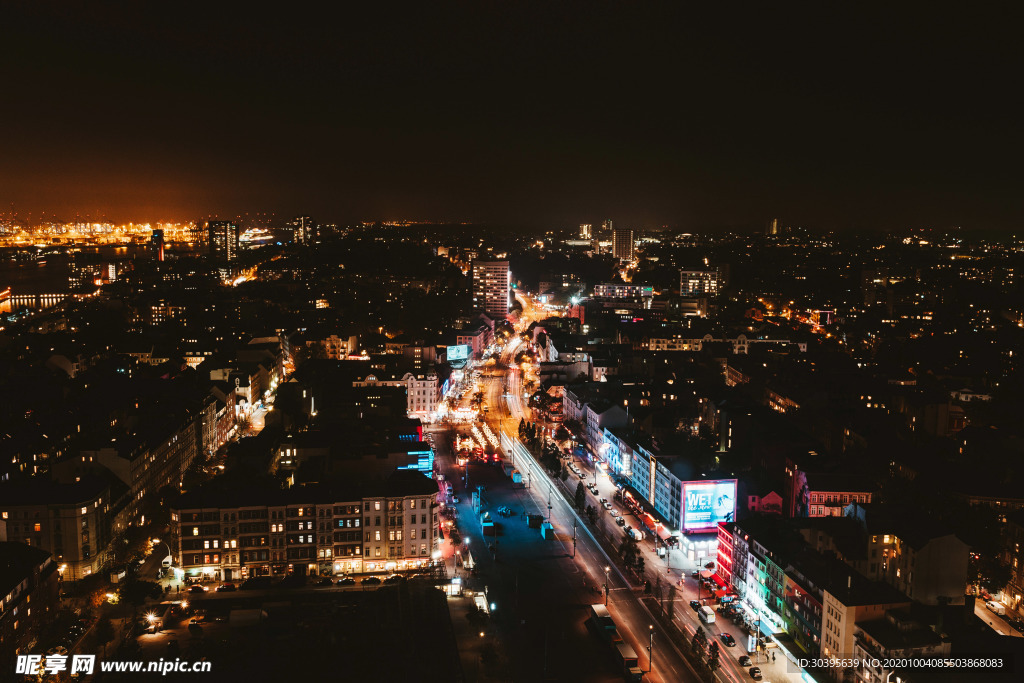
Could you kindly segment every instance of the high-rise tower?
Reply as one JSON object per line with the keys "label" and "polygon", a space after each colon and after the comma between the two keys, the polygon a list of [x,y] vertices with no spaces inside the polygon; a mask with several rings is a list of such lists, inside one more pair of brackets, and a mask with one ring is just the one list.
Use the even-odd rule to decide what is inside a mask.
{"label": "high-rise tower", "polygon": [[475,308],[482,310],[495,320],[504,320],[508,317],[509,302],[510,274],[508,260],[488,260],[474,259],[471,264],[473,301]]}

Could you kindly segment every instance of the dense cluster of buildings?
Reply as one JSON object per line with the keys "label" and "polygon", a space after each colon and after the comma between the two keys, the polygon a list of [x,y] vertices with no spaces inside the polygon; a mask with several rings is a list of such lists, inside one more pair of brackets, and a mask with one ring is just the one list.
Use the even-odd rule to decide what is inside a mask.
{"label": "dense cluster of buildings", "polygon": [[[0,540],[38,553],[24,564],[24,591],[101,573],[126,561],[122,540],[131,528],[160,530],[186,574],[227,579],[291,573],[337,574],[424,567],[432,561],[438,536],[433,450],[423,436],[422,423],[443,418],[469,387],[469,370],[512,333],[527,294],[533,308],[551,312],[524,332],[524,352],[537,363],[536,379],[525,386],[548,435],[610,474],[652,538],[711,570],[712,590],[739,594],[770,637],[791,653],[944,652],[958,645],[936,622],[983,596],[1016,612],[1024,595],[1024,498],[1009,483],[1019,477],[1020,428],[1014,417],[1016,365],[1024,347],[1024,306],[1013,298],[1019,244],[967,243],[954,236],[902,236],[873,245],[771,226],[762,236],[646,233],[609,222],[585,224],[574,235],[481,235],[469,230],[374,226],[338,231],[299,216],[282,229],[292,237],[257,249],[234,221],[207,221],[195,231],[201,251],[180,251],[172,231],[151,234],[132,257],[68,256],[65,293],[7,291],[0,348],[0,448]],[[11,589],[0,607],[2,629],[23,609]]]}

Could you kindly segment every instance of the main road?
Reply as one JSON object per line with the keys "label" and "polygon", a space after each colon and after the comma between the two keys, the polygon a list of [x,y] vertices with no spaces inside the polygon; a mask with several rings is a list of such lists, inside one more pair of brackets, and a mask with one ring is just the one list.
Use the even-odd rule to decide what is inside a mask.
{"label": "main road", "polygon": [[[654,632],[654,671],[651,680],[655,680],[659,671],[670,674],[663,680],[691,680],[697,677],[677,649],[690,643],[672,643],[637,597],[630,585],[583,524],[581,519],[555,490],[555,483],[532,456],[518,452],[515,464],[533,482],[529,493],[542,510],[551,504],[550,520],[559,530],[577,529],[576,564],[593,585],[604,583],[604,567],[610,567],[609,604],[617,623],[632,636],[623,634],[643,660],[650,643],[649,635]],[[691,572],[700,569],[700,564],[716,558],[704,558],[698,562],[686,559],[677,551],[669,551],[668,558],[658,557],[654,540],[649,538],[639,544],[641,553],[645,556],[648,578],[654,579],[655,574],[664,572],[663,582],[666,592],[671,581],[679,586],[673,620],[684,634],[692,634],[696,628],[704,628],[712,641],[721,633],[731,633],[738,645],[726,648],[720,641],[722,666],[718,673],[720,678],[737,683],[750,679],[747,669],[738,665],[739,656],[745,654],[746,635],[739,626],[725,620],[712,626],[703,626],[688,605],[690,600],[708,596],[706,589],[702,596],[697,581],[688,577]],[[523,370],[515,360],[516,355],[528,344],[515,334],[500,352],[500,363],[487,379],[486,399],[492,424],[516,438],[520,420],[536,421],[535,412],[523,403]],[[619,537],[609,514],[600,504],[599,499],[613,500],[615,487],[611,479],[587,463],[579,462],[587,481],[596,483],[600,492],[596,496],[587,491],[587,503],[599,508],[599,526],[611,540]],[[779,657],[776,662],[755,661],[769,680],[802,681],[801,674]],[[524,312],[516,326],[519,333],[547,313],[524,294],[517,292],[516,296],[523,305]],[[631,526],[640,529],[640,524],[626,510],[622,510]]]}
{"label": "main road", "polygon": [[[565,558],[571,558],[571,566],[566,568],[568,573],[575,574],[580,586],[592,592],[594,602],[603,600],[603,590],[607,590],[609,608],[623,638],[638,654],[640,666],[647,671],[646,680],[667,682],[700,680],[678,650],[680,644],[673,642],[640,601],[636,592],[575,512],[558,492],[555,483],[531,455],[520,449],[515,456],[515,465],[524,475],[530,486],[519,493],[524,505],[543,513],[556,529],[556,542],[564,546]],[[532,419],[532,411],[523,404],[522,373],[514,357],[526,345],[519,336],[513,336],[501,352],[499,368],[487,378],[486,399],[492,424],[513,438],[517,437],[520,418]],[[520,296],[525,308],[516,331],[523,331],[540,313],[526,297]],[[648,656],[653,634],[653,668]]]}

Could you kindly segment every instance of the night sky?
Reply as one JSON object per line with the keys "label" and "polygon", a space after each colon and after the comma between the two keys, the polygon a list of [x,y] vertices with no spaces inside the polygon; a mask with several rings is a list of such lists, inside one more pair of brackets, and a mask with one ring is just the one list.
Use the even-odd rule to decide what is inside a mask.
{"label": "night sky", "polygon": [[714,16],[672,3],[370,3],[372,10],[346,1],[327,14],[290,3],[222,8],[220,3],[116,3],[99,10],[83,2],[21,3],[0,10],[3,144],[0,150],[0,210],[70,218],[78,214],[120,220],[178,220],[264,211],[345,221],[384,219],[464,220],[498,225],[563,226],[609,218],[639,227],[666,225],[683,229],[762,225],[772,215],[788,224],[843,229],[930,227],[1017,229],[1022,220],[1021,46],[1016,19],[960,7],[945,16],[932,4],[898,14],[889,6],[766,3]]}

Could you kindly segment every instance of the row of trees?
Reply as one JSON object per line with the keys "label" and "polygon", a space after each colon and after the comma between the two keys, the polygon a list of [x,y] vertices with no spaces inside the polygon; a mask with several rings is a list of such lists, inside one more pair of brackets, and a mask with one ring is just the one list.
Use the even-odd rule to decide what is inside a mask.
{"label": "row of trees", "polygon": [[691,643],[692,651],[695,657],[713,673],[721,666],[720,657],[720,647],[717,641],[713,641],[709,642],[704,629],[698,626],[695,632]]}

